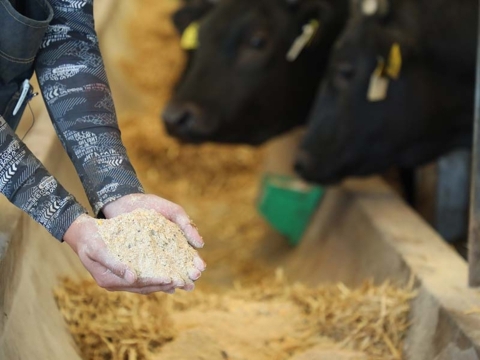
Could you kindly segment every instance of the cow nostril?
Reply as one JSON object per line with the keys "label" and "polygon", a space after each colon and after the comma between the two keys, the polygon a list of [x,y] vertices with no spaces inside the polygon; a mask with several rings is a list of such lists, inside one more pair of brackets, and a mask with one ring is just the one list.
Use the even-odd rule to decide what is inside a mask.
{"label": "cow nostril", "polygon": [[187,110],[186,109],[183,113],[179,114],[178,118],[176,120],[175,125],[177,125],[179,127],[186,127],[188,124],[192,119],[192,114]]}
{"label": "cow nostril", "polygon": [[177,126],[181,126],[186,125],[190,116],[189,111],[185,107],[173,104],[169,104],[163,112],[162,116],[164,120],[167,125]]}
{"label": "cow nostril", "polygon": [[211,115],[207,117],[203,108],[196,104],[191,102],[180,103],[176,102],[171,102],[165,109],[162,114],[163,119],[167,132],[172,135],[179,136],[210,136],[215,133],[219,126],[218,118]]}

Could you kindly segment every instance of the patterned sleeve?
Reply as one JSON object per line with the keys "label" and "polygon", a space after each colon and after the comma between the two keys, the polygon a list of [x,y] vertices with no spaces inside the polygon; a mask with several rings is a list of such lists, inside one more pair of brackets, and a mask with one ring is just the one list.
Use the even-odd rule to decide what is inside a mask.
{"label": "patterned sleeve", "polygon": [[0,115],[0,193],[4,194],[8,200],[31,216],[36,221],[42,225],[55,237],[59,240],[63,239],[64,234],[74,220],[86,211],[57,181],[54,177],[49,174],[39,161],[20,140]]}
{"label": "patterned sleeve", "polygon": [[55,128],[65,149],[72,160],[79,175],[93,209],[97,215],[104,205],[125,195],[136,193],[143,193],[143,189],[127,156],[126,150],[122,143],[111,94],[99,48],[93,20],[93,0],[50,0],[54,13],[54,17],[44,39],[36,61],[36,70],[43,96]]}

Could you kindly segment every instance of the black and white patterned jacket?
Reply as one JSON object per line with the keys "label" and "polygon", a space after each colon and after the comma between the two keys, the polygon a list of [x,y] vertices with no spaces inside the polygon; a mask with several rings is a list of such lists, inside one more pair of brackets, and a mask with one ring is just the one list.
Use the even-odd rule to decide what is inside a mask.
{"label": "black and white patterned jacket", "polygon": [[[94,28],[93,11],[93,0],[47,0],[53,10],[53,16],[34,61],[36,72],[47,108],[57,133],[78,173],[94,212],[98,215],[104,205],[125,195],[144,191],[128,158],[120,136],[114,106]],[[49,173],[14,133],[14,132],[0,116],[0,191],[14,204],[26,212],[35,220],[41,224],[55,237],[60,240],[73,221],[86,211]]]}

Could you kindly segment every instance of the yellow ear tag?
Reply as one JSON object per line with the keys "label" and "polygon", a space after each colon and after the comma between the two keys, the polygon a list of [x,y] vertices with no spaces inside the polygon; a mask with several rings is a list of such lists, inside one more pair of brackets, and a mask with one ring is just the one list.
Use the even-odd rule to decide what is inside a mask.
{"label": "yellow ear tag", "polygon": [[385,66],[385,62],[383,57],[379,56],[377,59],[377,66],[372,75],[381,76],[384,74]]}
{"label": "yellow ear tag", "polygon": [[391,48],[390,51],[388,62],[386,67],[385,72],[390,78],[396,80],[399,78],[402,66],[402,57],[400,45],[398,43],[394,43]]}
{"label": "yellow ear tag", "polygon": [[376,68],[371,75],[370,80],[369,87],[367,91],[367,100],[370,102],[375,102],[382,101],[386,99],[390,80],[388,77],[384,76],[385,66],[385,62],[383,58],[379,56],[378,63]]}
{"label": "yellow ear tag", "polygon": [[180,44],[181,44],[182,49],[187,50],[193,50],[198,48],[199,44],[198,39],[199,23],[197,22],[192,22],[185,30],[182,35]]}
{"label": "yellow ear tag", "polygon": [[313,39],[319,28],[320,23],[317,20],[313,19],[302,27],[302,33],[294,41],[292,45],[287,53],[286,58],[289,62],[295,61],[303,50],[310,45]]}

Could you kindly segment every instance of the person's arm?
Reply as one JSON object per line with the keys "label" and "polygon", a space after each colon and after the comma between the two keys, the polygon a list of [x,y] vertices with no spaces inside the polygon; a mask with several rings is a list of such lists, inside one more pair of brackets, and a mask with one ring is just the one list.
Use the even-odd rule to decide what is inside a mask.
{"label": "person's arm", "polygon": [[108,252],[105,244],[99,235],[96,220],[86,214],[87,212],[61,185],[44,167],[8,125],[0,115],[0,192],[12,203],[25,212],[37,222],[44,226],[54,237],[69,244],[79,257],[82,263],[99,285],[109,290],[127,291],[145,294],[158,291],[172,293],[177,285],[167,278],[156,278],[141,280],[126,266]]}
{"label": "person's arm", "polygon": [[96,215],[101,211],[108,218],[133,210],[129,200],[133,195],[135,208],[154,208],[172,221],[178,224],[193,247],[203,247],[203,241],[197,230],[181,207],[164,199],[150,195],[142,195],[143,189],[127,156],[126,150],[122,143],[113,102],[94,27],[93,12],[93,0],[74,2],[59,0],[50,0],[54,13],[54,17],[46,34],[36,62],[36,71],[44,98],[53,123],[62,143],[74,164]]}
{"label": "person's arm", "polygon": [[[143,189],[128,158],[118,126],[113,101],[94,28],[93,13],[93,0],[88,0],[72,2],[67,0],[50,0],[54,13],[54,17],[47,32],[36,60],[36,72],[45,102],[56,131],[74,165],[96,215],[104,215],[109,218],[141,208],[154,209],[172,221],[179,225],[191,245],[195,247],[203,247],[203,241],[194,225],[181,207],[157,196],[143,194]],[[196,280],[205,268],[204,261],[199,258],[196,261],[196,269],[192,269],[190,274],[191,280]],[[193,281],[186,284],[171,284],[172,288],[181,287],[188,289],[193,289]],[[167,284],[161,282],[153,286]]]}
{"label": "person's arm", "polygon": [[81,215],[87,212],[57,181],[43,166],[27,147],[15,134],[0,115],[0,192],[6,196],[9,201],[21,209],[36,221],[42,225],[57,239],[62,241],[65,233],[72,223]]}
{"label": "person's arm", "polygon": [[54,17],[48,29],[36,60],[36,71],[44,99],[50,116],[63,145],[74,164],[95,214],[97,216],[105,205],[126,195],[143,193],[143,189],[127,156],[118,126],[113,102],[94,28],[92,0],[74,2],[61,0],[50,0],[54,13]]}

